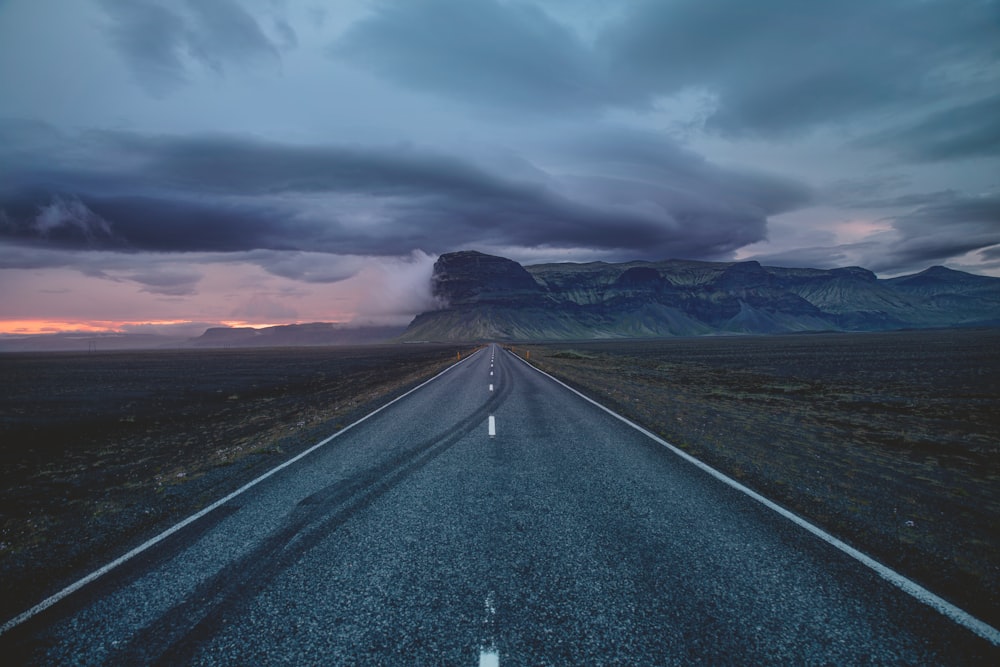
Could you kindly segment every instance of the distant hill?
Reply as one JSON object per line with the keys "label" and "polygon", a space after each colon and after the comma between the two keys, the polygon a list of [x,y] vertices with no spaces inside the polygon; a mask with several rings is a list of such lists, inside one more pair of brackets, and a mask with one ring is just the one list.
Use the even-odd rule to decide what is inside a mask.
{"label": "distant hill", "polygon": [[405,329],[400,326],[350,326],[332,323],[310,323],[274,326],[257,329],[247,327],[243,328],[215,327],[207,329],[202,335],[194,338],[174,337],[146,334],[106,333],[63,333],[32,335],[0,336],[0,352],[32,352],[77,351],[87,352],[176,348],[222,348],[289,347],[336,345],[356,345],[386,342],[399,336]]}
{"label": "distant hill", "polygon": [[400,335],[405,328],[397,326],[362,326],[358,327],[329,323],[309,323],[284,325],[256,329],[248,327],[242,328],[217,327],[207,329],[202,335],[187,342],[183,347],[287,347],[337,345],[353,345],[385,342]]}
{"label": "distant hill", "polygon": [[937,266],[917,274],[884,280],[864,268],[851,267],[826,270],[767,267],[754,261],[725,263],[678,260],[651,262],[522,265],[508,259],[471,251],[442,254],[434,265],[432,293],[449,306],[417,315],[403,335],[402,340],[553,340],[804,332],[809,331],[869,331],[914,328],[1000,326],[1000,278],[978,276]]}

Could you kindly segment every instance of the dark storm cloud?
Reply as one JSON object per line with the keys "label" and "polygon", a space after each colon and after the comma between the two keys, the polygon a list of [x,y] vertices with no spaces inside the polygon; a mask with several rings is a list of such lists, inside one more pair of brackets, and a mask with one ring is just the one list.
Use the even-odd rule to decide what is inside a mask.
{"label": "dark storm cloud", "polygon": [[296,246],[295,236],[315,237],[317,230],[294,220],[291,210],[260,203],[231,203],[215,200],[200,200],[173,195],[106,197],[62,188],[54,193],[38,188],[0,193],[0,208],[5,213],[0,236],[26,245],[100,250],[175,252],[211,251],[237,251],[259,248],[288,249]]}
{"label": "dark storm cloud", "polygon": [[948,197],[937,196],[933,202],[918,207],[893,219],[893,225],[903,238],[878,257],[873,257],[871,269],[877,270],[926,267],[927,264],[943,262],[947,259],[1000,244],[1000,195],[973,197],[953,193]]}
{"label": "dark storm cloud", "polygon": [[851,208],[870,211],[884,209],[887,214],[880,220],[890,223],[892,231],[884,231],[858,243],[809,248],[799,248],[783,252],[753,255],[758,261],[786,266],[804,266],[827,267],[842,265],[846,258],[873,271],[894,274],[922,270],[931,264],[939,264],[955,260],[970,252],[983,251],[1000,243],[1000,195],[973,196],[954,190],[943,190],[926,193],[914,193],[893,197],[873,199],[858,198],[850,203]]}
{"label": "dark storm cloud", "polygon": [[890,222],[892,229],[860,242],[831,246],[798,248],[781,252],[756,254],[752,258],[762,263],[783,266],[829,268],[853,263],[883,274],[898,274],[921,271],[930,265],[956,261],[967,253],[978,251],[983,258],[989,260],[999,256],[996,248],[1000,242],[1000,195],[970,196],[951,190],[865,201],[864,208],[908,209],[882,219]]}
{"label": "dark storm cloud", "polygon": [[823,3],[794,0],[649,0],[623,5],[619,17],[604,25],[590,43],[539,9],[519,3],[493,0],[422,0],[378,4],[374,13],[351,27],[330,49],[333,56],[403,85],[452,97],[483,108],[517,109],[533,113],[591,111],[614,107],[653,108],[656,98],[695,89],[712,97],[715,107],[707,119],[708,127],[728,135],[784,135],[828,123],[840,124],[889,110],[904,111],[950,98],[955,111],[974,120],[965,131],[946,130],[941,124],[954,109],[944,108],[888,141],[927,141],[925,146],[912,149],[936,156],[988,150],[974,141],[985,136],[996,140],[996,113],[990,120],[991,101],[969,104],[977,89],[995,88],[994,64],[1000,52],[1000,4],[994,1],[955,4],[944,0],[843,0]]}
{"label": "dark storm cloud", "polygon": [[572,158],[601,176],[582,176],[578,179],[588,194],[631,210],[656,211],[682,238],[666,248],[655,248],[678,257],[724,257],[743,246],[767,238],[767,217],[807,206],[813,201],[813,194],[809,188],[792,180],[752,171],[723,168],[652,133],[619,130],[603,132],[577,138],[567,149]]}
{"label": "dark storm cloud", "polygon": [[[718,257],[764,237],[767,216],[806,204],[809,192],[795,183],[757,174],[723,169],[661,140],[630,134],[594,140],[579,151],[596,170],[593,175],[560,177],[536,170],[518,181],[459,158],[410,147],[293,146],[232,137],[153,137],[117,132],[88,133],[85,152],[60,163],[58,141],[47,139],[52,154],[31,160],[23,172],[10,164],[0,170],[9,186],[0,193],[4,237],[24,243],[163,252],[242,251],[257,249],[306,250],[358,255],[403,255],[418,247],[433,253],[467,245],[578,247],[623,251],[644,256]],[[15,144],[12,156],[32,153]],[[86,169],[89,164],[104,165],[101,173]]]}
{"label": "dark storm cloud", "polygon": [[207,136],[151,138],[110,132],[108,142],[143,161],[142,176],[164,186],[229,194],[256,195],[283,192],[362,192],[380,195],[402,195],[430,192],[479,197],[506,197],[523,193],[517,186],[490,175],[461,159],[429,151],[400,146],[392,148],[336,146],[300,146],[263,142],[239,137]]}
{"label": "dark storm cloud", "polygon": [[858,114],[918,102],[936,101],[941,94],[963,84],[968,70],[995,62],[1000,43],[997,3],[911,2],[907,0],[844,0],[826,3],[791,0],[765,0],[749,3],[738,0],[687,0],[664,2],[649,0],[604,34],[599,45],[612,57],[614,75],[638,91],[669,93],[691,86],[705,88],[718,96],[718,110],[708,124],[726,133],[778,134],[826,122],[843,122]]}
{"label": "dark storm cloud", "polygon": [[857,145],[861,147],[887,147],[907,159],[930,162],[973,157],[987,157],[1000,155],[1000,94],[968,104],[950,108],[930,114],[917,122],[895,130],[882,132],[858,141]]}
{"label": "dark storm cloud", "polygon": [[673,194],[682,200],[711,202],[743,209],[757,216],[773,215],[800,208],[812,202],[813,194],[809,188],[797,181],[746,169],[723,168],[709,162],[705,158],[670,141],[655,133],[626,130],[606,130],[577,138],[568,150],[593,163],[605,173],[611,173],[659,188],[666,194]]}
{"label": "dark storm cloud", "polygon": [[605,103],[612,93],[589,48],[571,31],[539,9],[526,4],[493,0],[416,0],[405,2],[380,2],[372,15],[354,24],[330,49],[330,55],[407,86],[453,96],[478,104],[543,111],[588,108]]}
{"label": "dark storm cloud", "polygon": [[934,101],[966,85],[970,70],[989,66],[997,57],[1000,40],[997,6],[995,2],[963,3],[960,10],[951,2],[845,0],[834,3],[805,3],[794,0],[769,0],[747,3],[736,0],[685,1],[668,3],[650,2],[606,34],[606,46],[618,65],[618,76],[630,77],[634,86],[663,93],[689,86],[703,86],[718,95],[718,110],[709,125],[727,133],[780,134],[827,122],[840,122],[875,111]]}
{"label": "dark storm cloud", "polygon": [[[230,0],[182,0],[174,3],[155,0],[99,0],[109,19],[107,27],[112,43],[123,57],[139,83],[154,94],[164,92],[187,80],[187,61],[193,61],[221,74],[229,67],[277,57],[278,51],[257,22],[246,10]],[[294,33],[285,22],[278,30],[284,46],[294,44]]]}

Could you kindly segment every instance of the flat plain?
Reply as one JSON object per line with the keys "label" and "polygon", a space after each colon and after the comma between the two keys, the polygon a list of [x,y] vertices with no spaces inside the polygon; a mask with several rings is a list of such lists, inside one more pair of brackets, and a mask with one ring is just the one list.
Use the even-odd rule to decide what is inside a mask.
{"label": "flat plain", "polygon": [[472,346],[408,345],[391,346],[139,351],[94,353],[16,353],[0,355],[0,549],[0,621],[5,621],[61,588],[336,431],[452,363]]}
{"label": "flat plain", "polygon": [[996,627],[1000,626],[1000,330],[957,330],[725,337],[514,346],[514,351],[540,367],[744,484],[792,510]]}
{"label": "flat plain", "polygon": [[[1000,329],[850,334],[718,337],[512,346],[533,363],[996,626],[1000,620]],[[0,355],[0,614],[6,619],[374,409],[472,350],[472,346],[401,345],[358,348],[309,348]]]}

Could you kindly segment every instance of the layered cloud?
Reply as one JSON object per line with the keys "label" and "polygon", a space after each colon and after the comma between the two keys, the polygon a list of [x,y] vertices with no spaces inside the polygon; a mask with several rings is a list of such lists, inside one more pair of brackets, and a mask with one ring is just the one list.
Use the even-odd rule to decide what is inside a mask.
{"label": "layered cloud", "polygon": [[330,56],[369,70],[405,86],[455,97],[477,106],[490,105],[539,112],[571,112],[608,103],[615,96],[588,46],[571,30],[535,6],[525,3],[510,3],[497,0],[420,0],[413,2],[377,3],[374,13],[352,25],[329,49]]}
{"label": "layered cloud", "polygon": [[887,148],[907,159],[930,162],[938,162],[966,158],[983,158],[996,157],[1000,152],[1000,95],[993,95],[965,104],[945,108],[898,127],[877,132],[858,141],[860,147]]}
{"label": "layered cloud", "polygon": [[730,135],[783,136],[827,124],[842,126],[856,120],[876,121],[885,112],[909,116],[924,108],[931,113],[909,119],[910,126],[898,140],[933,153],[940,141],[942,114],[958,113],[973,123],[969,135],[985,133],[995,138],[998,126],[993,95],[1000,78],[995,66],[1000,50],[1000,6],[995,2],[968,3],[850,0],[833,3],[805,3],[794,0],[764,0],[750,4],[741,0],[645,0],[624,5],[613,17],[602,21],[588,40],[556,17],[561,7],[549,5],[552,15],[529,3],[494,0],[416,0],[375,3],[373,13],[351,26],[330,48],[330,55],[408,87],[445,95],[476,107],[495,106],[530,114],[589,114],[616,107],[652,109],[659,99],[697,89],[714,102],[706,120],[710,129]]}
{"label": "layered cloud", "polygon": [[788,266],[861,264],[887,274],[924,269],[929,262],[999,272],[1000,70],[1000,1],[847,0],[823,4],[788,0],[639,0],[622,4],[584,0],[341,0],[321,7],[307,0],[93,0],[69,4],[48,0],[9,0],[0,11],[0,259],[7,307],[37,312],[35,300],[75,309],[64,290],[109,288],[116,298],[94,301],[111,310],[144,299],[163,309],[190,305],[192,321],[213,321],[209,302],[229,319],[310,318],[330,304],[329,317],[399,318],[428,306],[424,279],[436,254],[469,247],[500,253],[528,262],[686,258],[721,260],[752,257]]}
{"label": "layered cloud", "polygon": [[[809,189],[793,181],[744,170],[726,169],[662,139],[633,132],[611,133],[551,150],[574,171],[530,169],[515,178],[458,156],[413,147],[291,145],[223,135],[173,137],[102,131],[72,145],[89,145],[89,153],[65,161],[58,149],[19,170],[15,156],[29,152],[15,146],[5,169],[13,186],[0,193],[0,205],[6,220],[1,231],[9,241],[72,247],[164,252],[279,250],[307,250],[356,255],[405,255],[417,248],[436,253],[471,244],[566,247],[572,246],[648,256],[723,257],[742,245],[764,238],[767,216],[806,204]],[[98,174],[82,165],[94,163],[104,165]]]}
{"label": "layered cloud", "polygon": [[184,83],[193,65],[222,74],[228,68],[248,66],[262,60],[278,60],[281,47],[292,47],[296,41],[295,31],[285,21],[275,21],[273,25],[274,37],[268,36],[256,17],[234,0],[185,0],[170,2],[159,0],[99,0],[106,11],[107,20],[106,29],[112,43],[130,67],[137,83],[155,94],[163,94]]}
{"label": "layered cloud", "polygon": [[892,269],[901,266],[919,268],[933,264],[940,264],[954,257],[960,257],[970,252],[986,249],[1000,245],[1000,194],[968,196],[951,192],[928,198],[917,206],[893,219],[893,226],[900,239],[872,257],[870,264],[874,270]]}

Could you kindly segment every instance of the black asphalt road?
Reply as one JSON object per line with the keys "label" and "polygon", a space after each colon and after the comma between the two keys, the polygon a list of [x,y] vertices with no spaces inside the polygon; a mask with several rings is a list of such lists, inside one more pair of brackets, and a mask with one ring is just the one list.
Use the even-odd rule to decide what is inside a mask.
{"label": "black asphalt road", "polygon": [[[65,599],[0,636],[0,659],[6,664],[223,664],[442,665],[723,664],[999,664],[997,648],[900,591],[867,568],[741,493],[720,482],[496,347],[491,346]],[[495,417],[496,437],[488,436],[490,415]]]}

